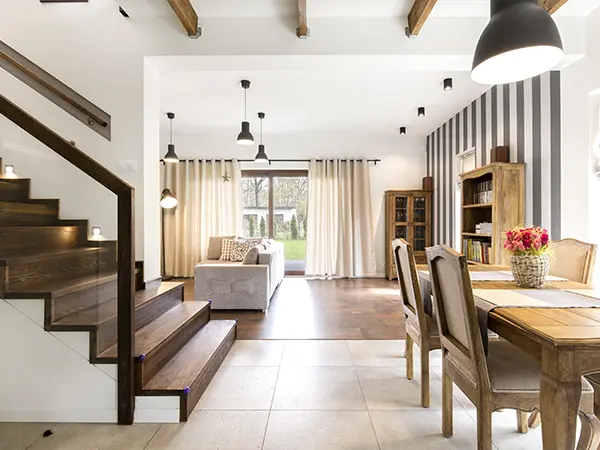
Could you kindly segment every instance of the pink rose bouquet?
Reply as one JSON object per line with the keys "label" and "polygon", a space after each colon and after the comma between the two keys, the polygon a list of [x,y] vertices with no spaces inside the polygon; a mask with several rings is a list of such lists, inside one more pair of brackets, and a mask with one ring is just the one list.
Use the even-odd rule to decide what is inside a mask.
{"label": "pink rose bouquet", "polygon": [[550,238],[547,230],[539,227],[521,228],[518,227],[505,233],[506,234],[506,240],[503,247],[510,253],[514,255],[541,255],[546,253],[549,249]]}

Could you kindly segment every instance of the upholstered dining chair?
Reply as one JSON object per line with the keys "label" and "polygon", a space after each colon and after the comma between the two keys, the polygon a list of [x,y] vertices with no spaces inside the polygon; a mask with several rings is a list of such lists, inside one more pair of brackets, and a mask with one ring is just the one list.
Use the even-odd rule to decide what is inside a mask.
{"label": "upholstered dining chair", "polygon": [[[492,412],[501,409],[517,409],[518,431],[527,432],[526,413],[540,408],[540,368],[539,363],[517,347],[504,340],[489,341],[487,357],[485,354],[466,260],[464,256],[445,246],[437,246],[426,250],[434,298],[443,357],[442,390],[442,432],[447,438],[453,435],[453,382],[466,395],[477,408],[477,450],[492,450]],[[580,413],[582,429],[577,450],[596,450],[600,441],[600,422],[593,413],[593,390],[590,384],[582,377],[583,388]]]}
{"label": "upholstered dining chair", "polygon": [[415,343],[420,349],[421,374],[421,406],[427,409],[430,405],[430,383],[429,352],[441,348],[437,324],[433,318],[425,313],[424,306],[417,274],[412,245],[403,239],[396,239],[391,242],[395,260],[400,293],[402,298],[405,317],[406,334],[406,375],[409,380],[413,378],[413,347]]}
{"label": "upholstered dining chair", "polygon": [[571,238],[567,238],[556,241],[552,241],[550,245],[551,251],[551,255],[550,274],[559,277],[586,284],[590,283],[597,249],[597,245],[587,243]]}

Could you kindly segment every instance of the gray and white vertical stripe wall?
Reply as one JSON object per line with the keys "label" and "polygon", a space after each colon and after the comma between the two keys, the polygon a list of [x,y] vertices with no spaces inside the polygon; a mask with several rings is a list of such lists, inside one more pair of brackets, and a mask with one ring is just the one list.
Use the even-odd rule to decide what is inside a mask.
{"label": "gray and white vertical stripe wall", "polygon": [[457,175],[459,168],[459,154],[475,149],[477,168],[490,163],[490,152],[493,147],[507,145],[510,149],[510,162],[526,162],[525,190],[526,202],[526,225],[537,225],[545,227],[549,230],[553,239],[561,239],[561,90],[560,72],[552,71],[531,79],[511,84],[494,86],[427,137],[427,171],[434,179],[433,210],[433,244],[445,244],[458,248],[459,243],[455,237],[460,221],[456,211],[460,197],[457,185]]}

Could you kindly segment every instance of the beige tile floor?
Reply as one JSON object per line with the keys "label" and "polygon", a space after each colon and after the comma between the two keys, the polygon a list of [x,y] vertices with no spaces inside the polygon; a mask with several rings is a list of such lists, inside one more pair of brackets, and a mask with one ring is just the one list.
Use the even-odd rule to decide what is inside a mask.
{"label": "beige tile floor", "polygon": [[[476,449],[476,427],[473,405],[455,388],[454,417],[454,437],[446,440],[440,433],[441,358],[439,352],[432,354],[431,409],[422,409],[419,403],[419,372],[411,382],[405,378],[404,341],[237,341],[187,423],[183,424],[138,424],[130,427],[82,424],[0,424],[0,450],[202,450],[206,449],[325,450],[401,450]],[[496,450],[534,450],[542,448],[540,428],[525,435],[517,434],[515,412],[507,410],[494,415],[494,445]],[[47,438],[40,437],[43,431],[49,428],[55,433]]]}

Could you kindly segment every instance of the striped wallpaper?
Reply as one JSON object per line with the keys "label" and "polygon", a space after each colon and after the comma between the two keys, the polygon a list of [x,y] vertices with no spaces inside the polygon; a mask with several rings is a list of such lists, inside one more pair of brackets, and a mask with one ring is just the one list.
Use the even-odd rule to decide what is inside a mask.
{"label": "striped wallpaper", "polygon": [[455,235],[458,231],[460,217],[455,212],[460,196],[457,186],[457,176],[459,159],[456,155],[474,149],[476,153],[476,166],[480,167],[489,163],[491,147],[506,145],[510,146],[510,162],[526,162],[525,188],[526,202],[526,223],[546,227],[554,239],[561,239],[561,107],[560,72],[552,71],[528,80],[511,84],[494,86],[427,137],[427,171],[434,179],[433,212],[433,243],[458,247],[459,242]]}

